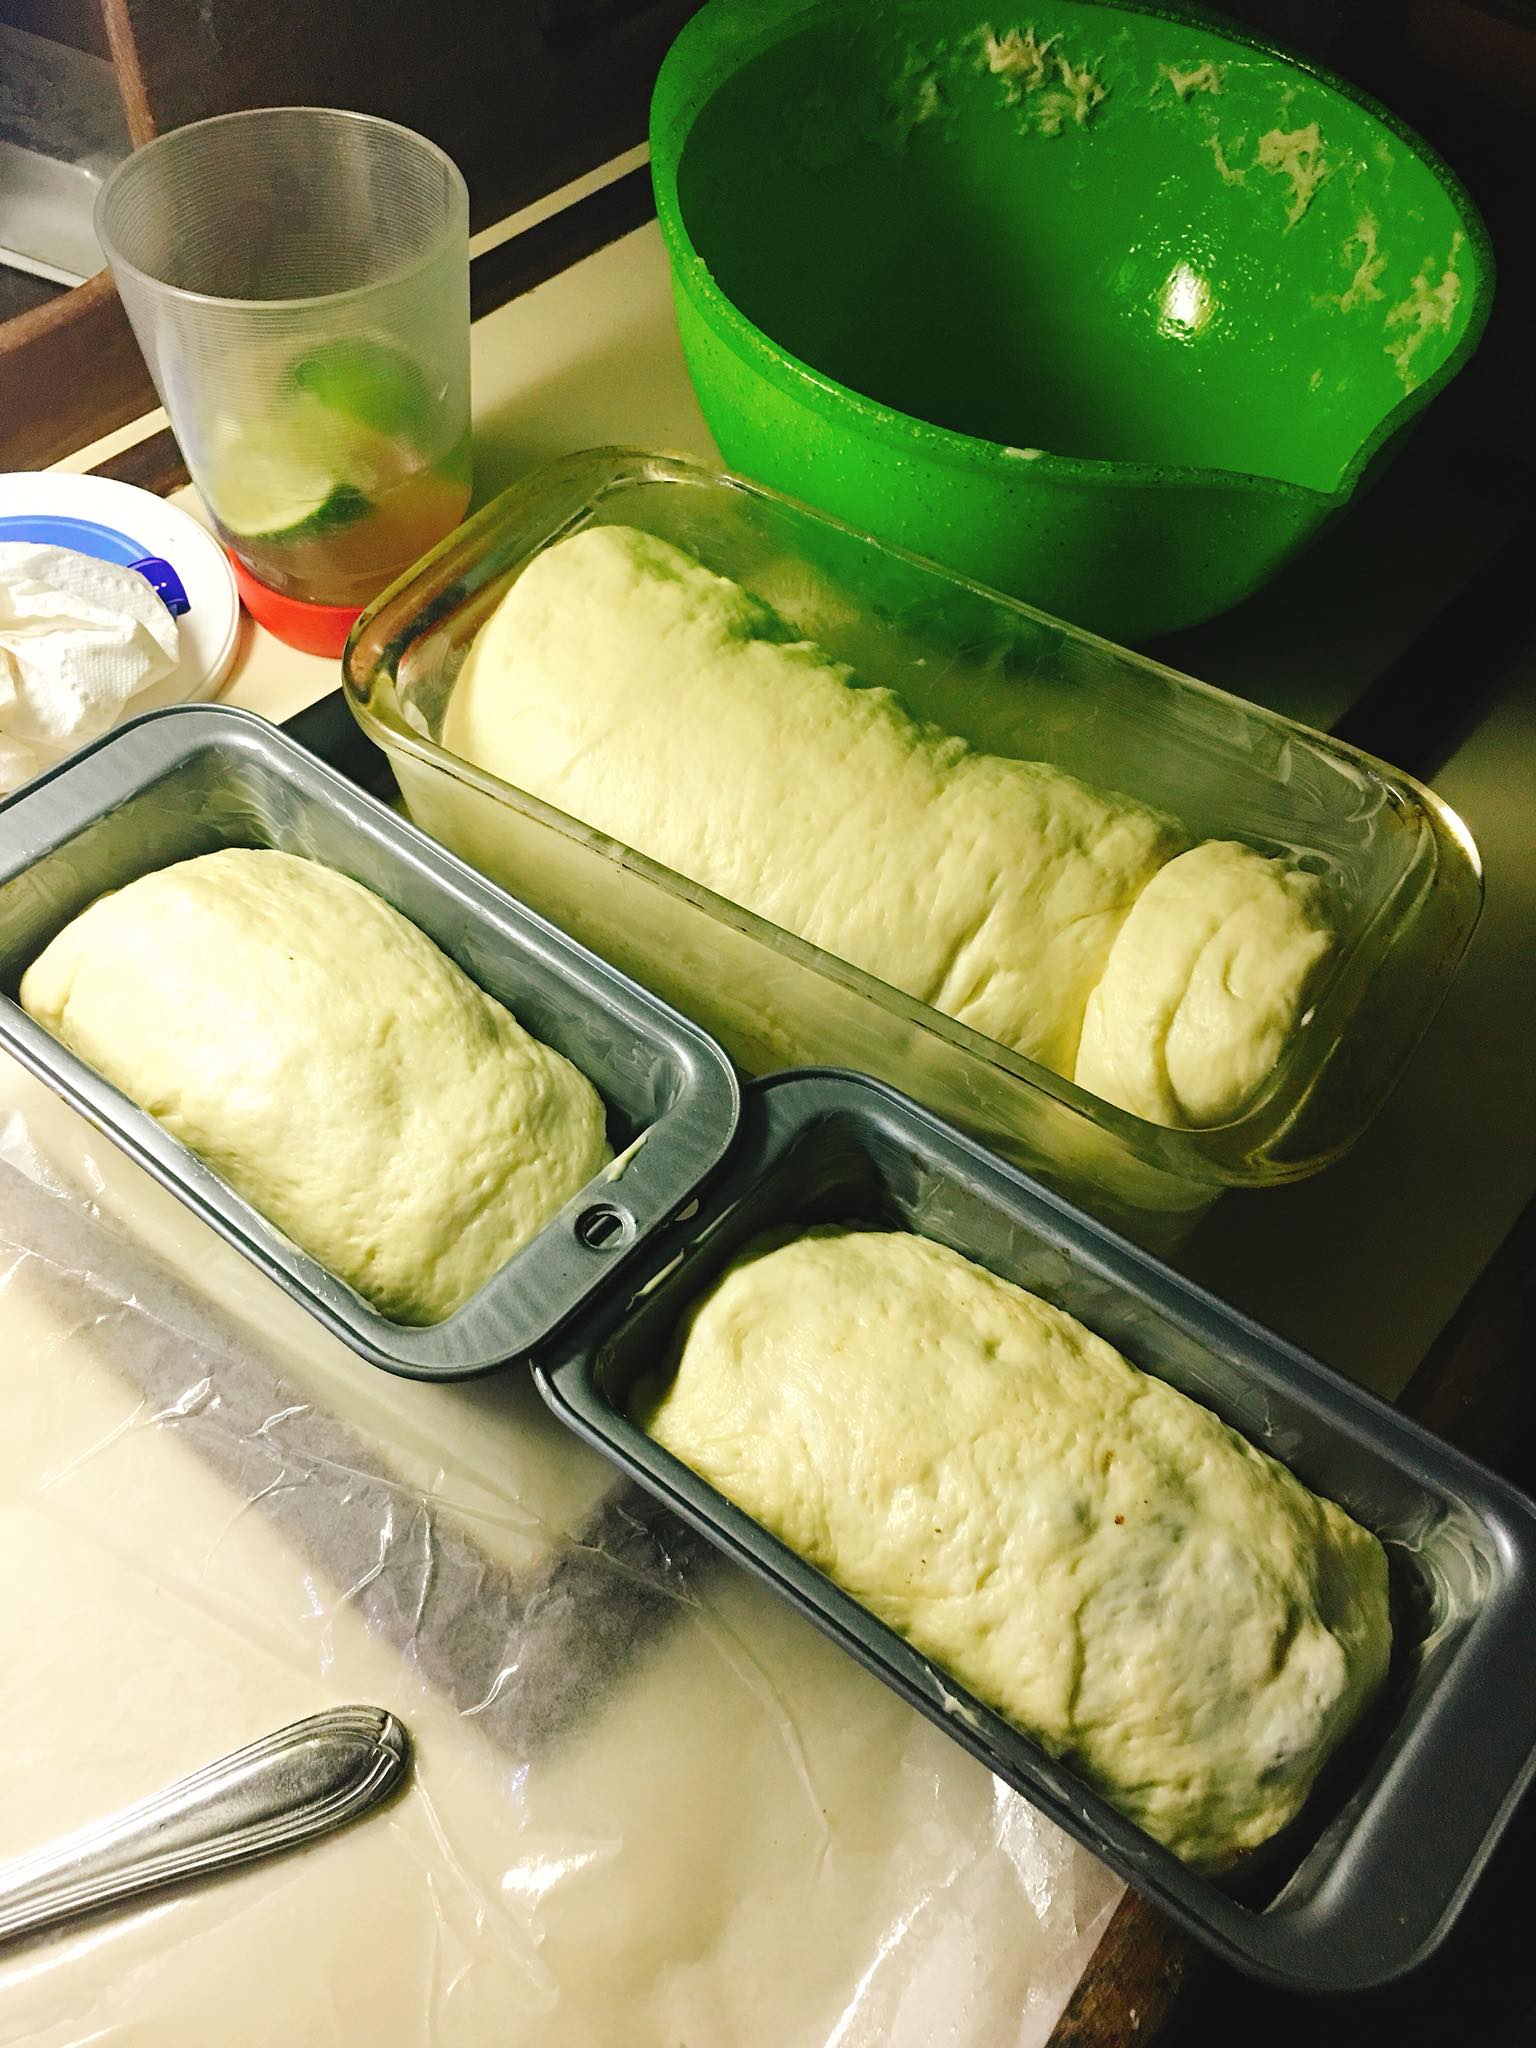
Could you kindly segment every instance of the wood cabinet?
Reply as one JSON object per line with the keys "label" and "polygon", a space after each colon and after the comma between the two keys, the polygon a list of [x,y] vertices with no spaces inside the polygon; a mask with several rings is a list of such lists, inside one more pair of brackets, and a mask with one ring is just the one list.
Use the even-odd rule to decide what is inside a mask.
{"label": "wood cabinet", "polygon": [[[345,0],[99,0],[102,46],[109,50],[134,144],[203,116],[256,105],[335,104],[396,119],[431,136],[459,162],[469,184],[473,226],[492,222],[643,139],[650,90],[661,55],[698,0]],[[154,395],[109,279],[103,276],[0,323],[0,468],[40,467],[153,406]],[[85,43],[92,31],[91,0],[71,0],[51,32]],[[0,0],[9,11],[32,0]]]}

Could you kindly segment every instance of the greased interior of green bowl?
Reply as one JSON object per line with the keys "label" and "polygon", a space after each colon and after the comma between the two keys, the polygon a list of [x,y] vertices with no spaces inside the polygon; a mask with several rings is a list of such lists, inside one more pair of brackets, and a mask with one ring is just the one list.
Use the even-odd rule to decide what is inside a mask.
{"label": "greased interior of green bowl", "polygon": [[[678,208],[694,247],[733,305],[789,355],[886,409],[1015,450],[1098,462],[1236,471],[1325,494],[1339,491],[1383,422],[1446,364],[1482,311],[1482,233],[1465,200],[1409,139],[1332,85],[1200,22],[1060,0],[1012,16],[943,0],[822,8],[702,95],[676,162]],[[715,6],[750,32],[753,8]]]}

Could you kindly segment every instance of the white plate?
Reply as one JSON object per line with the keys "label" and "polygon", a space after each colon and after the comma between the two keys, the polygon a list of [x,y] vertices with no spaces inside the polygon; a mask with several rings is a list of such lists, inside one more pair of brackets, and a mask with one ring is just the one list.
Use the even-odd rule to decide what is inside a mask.
{"label": "white plate", "polygon": [[162,557],[174,567],[186,591],[190,609],[178,620],[181,654],[175,671],[131,699],[124,716],[133,716],[162,705],[212,697],[224,682],[236,652],[241,616],[233,572],[223,550],[211,534],[186,512],[135,486],[106,478],[63,472],[0,472],[0,517],[65,517],[95,521],[141,544],[143,553]]}

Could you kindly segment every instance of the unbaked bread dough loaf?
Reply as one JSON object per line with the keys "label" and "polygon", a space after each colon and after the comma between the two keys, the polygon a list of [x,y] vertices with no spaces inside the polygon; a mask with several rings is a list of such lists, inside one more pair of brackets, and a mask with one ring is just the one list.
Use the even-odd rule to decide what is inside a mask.
{"label": "unbaked bread dough loaf", "polygon": [[1145,888],[1115,939],[1104,974],[1089,998],[1074,1073],[1080,1085],[1144,1118],[1167,1125],[1212,1126],[1235,1118],[1269,1074],[1297,1025],[1319,970],[1335,944],[1324,883],[1237,842],[1210,840],[1173,859]]}
{"label": "unbaked bread dough loaf", "polygon": [[[1321,885],[1250,849],[1223,842],[1185,852],[1189,837],[1171,820],[1123,795],[1096,790],[1052,766],[982,753],[911,714],[889,689],[869,687],[744,590],[662,539],[628,527],[585,528],[534,557],[475,639],[449,701],[441,741],[452,752],[1137,1114],[1165,1124],[1209,1124],[1232,1117],[1273,1066],[1329,938]],[[1091,1047],[1080,1046],[1086,1011],[1094,1020]]]}
{"label": "unbaked bread dough loaf", "polygon": [[916,721],[888,689],[859,686],[849,669],[812,643],[796,640],[768,607],[667,542],[629,527],[593,527],[562,541],[530,562],[474,642],[450,700],[441,738],[450,751],[1060,1073],[1071,1075],[1085,1005],[1121,923],[1143,886],[1188,841],[1172,821],[1125,797],[1095,790],[1053,767],[977,752],[957,737]]}
{"label": "unbaked bread dough loaf", "polygon": [[367,889],[318,863],[270,850],[225,849],[147,875],[93,903],[58,934],[21,980],[22,1005],[62,1041],[159,1120],[293,1240],[389,1316],[410,1324],[437,1321],[464,1303],[608,1158],[603,1103],[586,1079],[479,988],[416,927]]}
{"label": "unbaked bread dough loaf", "polygon": [[1387,1668],[1391,1637],[1385,1555],[1378,1540],[1195,1402],[1137,1369],[1073,1318],[939,1245],[913,1235],[824,1229],[749,1248],[694,1310],[656,1383],[638,1397],[637,1418],[667,1448],[981,1697],[1070,1762],[1139,1824],[1196,1866],[1219,1867],[1270,1836],[1298,1811],[1321,1765],[1370,1700]]}

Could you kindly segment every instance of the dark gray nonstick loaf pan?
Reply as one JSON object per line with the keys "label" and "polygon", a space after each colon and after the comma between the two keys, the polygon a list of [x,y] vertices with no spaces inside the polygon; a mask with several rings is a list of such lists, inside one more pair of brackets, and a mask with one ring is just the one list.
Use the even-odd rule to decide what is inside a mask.
{"label": "dark gray nonstick loaf pan", "polygon": [[[491,884],[261,719],[229,709],[193,705],[158,711],[113,732],[0,807],[0,1042],[369,1360],[410,1377],[466,1377],[530,1352],[582,1303],[593,1286],[635,1257],[724,1157],[736,1129],[740,1095],[733,1067],[707,1034]],[[98,896],[145,873],[224,845],[270,847],[311,857],[363,883],[413,921],[537,1036],[571,1059],[604,1097],[615,1160],[450,1318],[414,1328],[391,1321],[306,1254],[157,1123],[22,1011],[14,998],[23,972],[60,928]]]}
{"label": "dark gray nonstick loaf pan", "polygon": [[[832,1638],[1208,1944],[1241,1968],[1287,1985],[1334,1991],[1382,1983],[1419,1963],[1444,1935],[1536,1763],[1536,1509],[1523,1496],[1376,1400],[1223,1305],[895,1092],[858,1076],[811,1073],[779,1075],[748,1089],[737,1148],[696,1209],[533,1361],[538,1384],[553,1410],[672,1508],[787,1597]],[[683,1312],[749,1237],[768,1227],[831,1221],[902,1227],[939,1240],[1072,1312],[1142,1367],[1199,1400],[1373,1530],[1388,1548],[1397,1648],[1384,1695],[1286,1832],[1220,1881],[1196,1873],[645,1435],[626,1413],[632,1389],[664,1349]]]}

